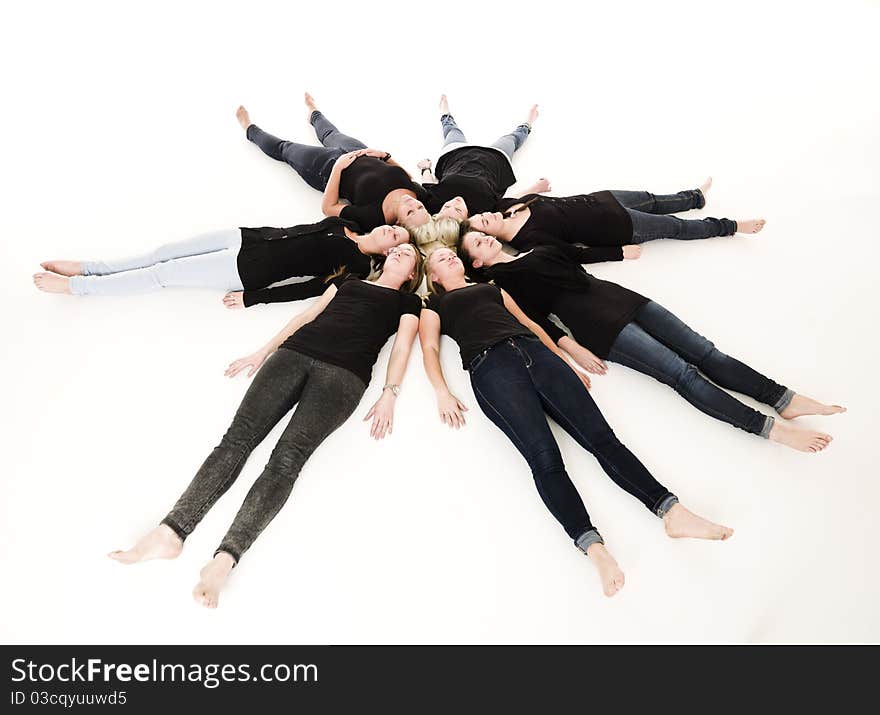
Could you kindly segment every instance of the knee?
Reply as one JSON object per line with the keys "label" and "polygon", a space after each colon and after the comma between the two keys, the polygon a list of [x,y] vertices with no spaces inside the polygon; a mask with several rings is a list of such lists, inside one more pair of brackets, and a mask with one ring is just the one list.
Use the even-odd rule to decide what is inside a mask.
{"label": "knee", "polygon": [[676,372],[675,381],[673,386],[676,391],[683,394],[690,391],[693,384],[699,377],[699,372],[696,366],[682,361],[681,368]]}
{"label": "knee", "polygon": [[536,479],[545,475],[563,470],[564,468],[560,452],[555,445],[541,445],[536,447],[530,452],[529,463],[532,472]]}

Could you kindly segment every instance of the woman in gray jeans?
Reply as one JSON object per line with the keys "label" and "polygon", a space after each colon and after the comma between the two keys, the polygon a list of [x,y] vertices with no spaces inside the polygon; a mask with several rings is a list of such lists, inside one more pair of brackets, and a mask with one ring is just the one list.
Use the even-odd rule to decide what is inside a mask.
{"label": "woman in gray jeans", "polygon": [[391,334],[396,334],[387,369],[387,379],[381,396],[364,419],[372,419],[371,436],[378,440],[391,433],[395,403],[418,325],[421,302],[414,292],[423,278],[421,254],[409,243],[391,250],[380,275],[372,282],[353,277],[337,278],[311,308],[291,320],[274,338],[253,354],[232,362],[225,374],[231,377],[246,369],[257,376],[246,393],[227,432],[165,518],[127,551],[113,551],[109,556],[125,565],[156,558],[173,559],[181,552],[184,540],[238,476],[251,452],[295,405],[296,409],[264,469],[255,482],[210,562],[203,568],[193,594],[197,602],[211,609],[217,606],[219,594],[232,568],[284,505],[303,466],[321,442],[346,421],[358,405],[369,382],[377,355]]}

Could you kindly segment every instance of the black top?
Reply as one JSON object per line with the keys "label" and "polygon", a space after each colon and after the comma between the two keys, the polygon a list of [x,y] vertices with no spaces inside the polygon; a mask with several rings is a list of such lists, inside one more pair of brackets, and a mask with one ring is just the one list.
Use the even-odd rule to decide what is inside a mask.
{"label": "black top", "polygon": [[342,209],[340,214],[342,218],[355,221],[365,232],[388,223],[382,210],[382,203],[388,194],[397,189],[409,189],[422,198],[421,186],[413,182],[403,168],[390,165],[376,157],[362,155],[341,173],[339,191],[339,197],[351,203]]}
{"label": "black top", "polygon": [[466,201],[469,214],[493,211],[496,204],[503,196],[505,192],[516,180],[509,161],[501,151],[493,148],[474,146],[465,146],[451,151],[441,156],[438,161],[435,173],[438,179],[438,184],[424,184],[423,188],[426,195],[424,202],[429,212],[433,214],[439,211],[444,203],[459,195]]}
{"label": "black top", "polygon": [[617,284],[598,279],[585,272],[582,266],[557,246],[542,246],[534,249],[513,261],[496,264],[486,269],[485,275],[510,294],[526,314],[541,325],[556,343],[565,333],[546,318],[552,312],[570,329],[575,339],[601,358],[606,358],[615,339],[636,313],[649,299]]}
{"label": "black top", "polygon": [[470,362],[482,351],[509,337],[533,334],[512,315],[504,305],[500,289],[488,284],[478,283],[437,295],[431,295],[427,301],[425,308],[437,312],[441,321],[441,331],[454,339],[459,345],[463,365],[466,369]]}
{"label": "black top", "polygon": [[[243,299],[245,308],[255,304],[298,300],[319,295],[327,288],[326,278],[345,266],[346,272],[361,277],[369,275],[371,268],[371,257],[361,252],[355,242],[346,236],[344,229],[356,230],[356,224],[332,216],[318,223],[284,228],[263,227],[259,228],[241,228],[242,242],[237,261],[239,274],[244,288]],[[315,276],[313,280],[270,288],[265,287],[277,282],[299,276]]]}
{"label": "black top", "polygon": [[331,301],[314,320],[304,325],[280,346],[328,363],[348,369],[369,384],[372,372],[372,367],[387,339],[396,332],[402,315],[409,314],[419,317],[421,302],[418,296],[351,277],[332,281],[339,288]]}
{"label": "black top", "polygon": [[582,244],[579,263],[589,263],[612,260],[623,260],[623,253],[619,247],[632,243],[632,223],[629,215],[608,190],[595,193],[565,197],[549,197],[533,194],[517,199],[503,199],[497,203],[497,209],[503,212],[519,203],[529,202],[530,215],[509,245],[520,251],[525,251],[539,245],[556,244]]}

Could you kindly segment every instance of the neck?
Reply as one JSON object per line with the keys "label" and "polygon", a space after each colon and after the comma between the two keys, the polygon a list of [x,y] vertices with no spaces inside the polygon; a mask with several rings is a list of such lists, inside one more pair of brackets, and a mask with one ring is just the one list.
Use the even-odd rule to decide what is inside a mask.
{"label": "neck", "polygon": [[500,263],[504,263],[509,262],[515,260],[519,256],[513,256],[507,253],[502,250],[497,253],[493,258],[484,264],[488,267]]}
{"label": "neck", "polygon": [[459,277],[454,279],[450,279],[445,283],[440,285],[447,291],[449,291],[464,287],[468,284],[464,276]]}
{"label": "neck", "polygon": [[405,281],[405,279],[392,275],[387,272],[383,271],[380,275],[374,282],[379,285],[397,290],[400,289]]}
{"label": "neck", "polygon": [[360,252],[366,255],[373,255],[376,253],[375,246],[369,234],[363,235],[352,232],[348,237],[356,243]]}
{"label": "neck", "polygon": [[515,236],[518,230],[518,226],[514,226],[515,220],[513,217],[509,217],[502,220],[502,226],[495,235],[496,238],[505,242],[510,242]]}

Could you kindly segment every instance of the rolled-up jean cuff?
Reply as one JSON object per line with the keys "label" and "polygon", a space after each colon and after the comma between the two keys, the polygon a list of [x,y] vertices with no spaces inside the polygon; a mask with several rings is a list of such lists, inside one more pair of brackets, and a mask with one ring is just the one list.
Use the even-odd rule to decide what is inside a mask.
{"label": "rolled-up jean cuff", "polygon": [[68,285],[70,291],[72,295],[84,295],[86,292],[84,276],[71,276]]}
{"label": "rolled-up jean cuff", "polygon": [[187,538],[188,534],[175,522],[168,517],[166,517],[159,523],[168,526],[183,542]]}
{"label": "rolled-up jean cuff", "polygon": [[517,130],[521,127],[525,128],[527,131],[527,133],[530,133],[532,129],[531,124],[527,122],[523,122],[517,126]]}
{"label": "rolled-up jean cuff", "polygon": [[774,423],[774,418],[770,416],[765,416],[764,424],[760,432],[759,431],[759,436],[763,438],[768,439]]}
{"label": "rolled-up jean cuff", "polygon": [[654,511],[658,517],[663,518],[666,514],[675,504],[679,503],[678,497],[673,494],[669,494],[664,498],[661,501],[656,507]]}
{"label": "rolled-up jean cuff", "polygon": [[591,529],[586,531],[575,540],[575,544],[582,552],[587,553],[587,549],[593,544],[597,543],[604,544],[604,541],[599,533],[596,529]]}
{"label": "rolled-up jean cuff", "polygon": [[698,188],[695,190],[699,198],[698,205],[694,208],[699,209],[704,208],[706,204],[706,200],[705,196],[700,188]]}
{"label": "rolled-up jean cuff", "polygon": [[789,406],[793,398],[796,393],[792,390],[790,388],[786,388],[784,392],[777,402],[772,407],[778,412],[780,412]]}
{"label": "rolled-up jean cuff", "polygon": [[312,126],[319,115],[320,117],[322,113],[318,110],[313,110],[310,115],[309,118],[309,122]]}
{"label": "rolled-up jean cuff", "polygon": [[232,557],[234,561],[233,567],[237,566],[238,563],[242,555],[232,548],[226,545],[222,545],[213,553],[215,558],[220,552],[225,553]]}

